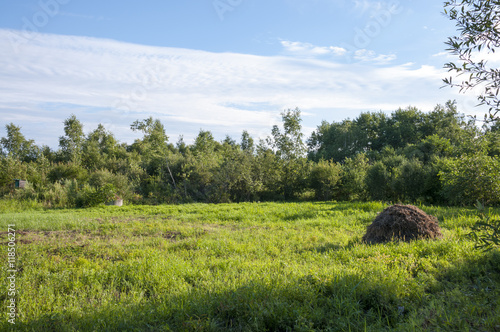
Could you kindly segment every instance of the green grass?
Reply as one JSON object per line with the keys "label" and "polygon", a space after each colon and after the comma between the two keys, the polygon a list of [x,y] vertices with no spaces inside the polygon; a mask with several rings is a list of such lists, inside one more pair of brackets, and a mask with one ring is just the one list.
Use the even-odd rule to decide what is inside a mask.
{"label": "green grass", "polygon": [[[444,236],[443,240],[367,245],[360,242],[366,227],[386,205],[377,202],[365,203],[296,203],[193,204],[170,206],[132,206],[69,210],[45,210],[34,204],[22,209],[0,202],[0,232],[6,232],[8,224],[16,224],[18,269],[16,282],[18,309],[15,330],[24,331],[388,331],[500,331],[500,254],[498,250],[487,253],[477,251],[466,235],[477,218],[474,209],[421,206],[423,210],[438,217]],[[3,290],[0,294],[4,312],[0,330],[13,329],[6,317],[9,297]],[[7,233],[0,236],[5,264],[7,260]],[[1,290],[7,289],[7,278],[1,278]],[[2,263],[2,276],[7,275],[7,265]]]}

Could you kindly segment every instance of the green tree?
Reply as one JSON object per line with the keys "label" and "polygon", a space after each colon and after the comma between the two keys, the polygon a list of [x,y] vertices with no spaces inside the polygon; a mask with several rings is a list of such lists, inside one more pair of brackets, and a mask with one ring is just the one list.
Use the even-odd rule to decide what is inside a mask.
{"label": "green tree", "polygon": [[165,129],[163,125],[159,119],[153,119],[153,117],[150,117],[141,121],[137,120],[130,126],[133,131],[140,131],[144,133],[143,140],[136,140],[132,146],[132,149],[138,151],[143,154],[154,153],[158,153],[163,155],[167,153],[168,147],[168,142],[169,138],[166,133]]}
{"label": "green tree", "polygon": [[300,109],[297,108],[293,110],[289,109],[284,111],[281,113],[283,125],[283,131],[276,125],[273,126],[272,131],[272,136],[267,139],[268,144],[275,152],[278,157],[285,160],[294,160],[305,156],[306,151],[306,147],[303,141],[303,136],[301,122],[302,122]]}
{"label": "green tree", "polygon": [[137,120],[131,124],[132,131],[139,131],[143,133],[142,139],[136,139],[133,144],[129,147],[129,151],[137,155],[140,162],[140,167],[146,171],[146,175],[140,179],[140,190],[143,195],[148,198],[150,203],[154,204],[158,203],[165,202],[168,196],[174,192],[174,183],[171,179],[168,160],[171,159],[170,153],[175,149],[168,144],[169,137],[166,133],[165,128],[159,119],[153,119],[153,116],[143,120]]}
{"label": "green tree", "polygon": [[40,150],[35,144],[34,140],[27,140],[21,132],[21,128],[11,123],[6,126],[7,136],[0,139],[0,143],[2,147],[3,155],[8,156],[19,159],[26,162],[33,161],[37,159],[39,155]]}
{"label": "green tree", "polygon": [[341,182],[341,189],[340,198],[344,200],[364,200],[368,199],[368,195],[366,181],[367,172],[370,167],[369,160],[365,153],[359,153],[352,157],[346,158],[341,165],[342,169]]}
{"label": "green tree", "polygon": [[220,165],[215,169],[210,187],[209,200],[212,202],[236,202],[257,200],[260,188],[260,183],[257,179],[253,171],[252,164],[253,155],[241,150],[239,146],[231,144],[225,143],[222,148]]}
{"label": "green tree", "polygon": [[209,131],[201,130],[195,140],[194,144],[191,146],[191,150],[194,154],[201,155],[213,154],[216,150],[220,149],[221,145],[214,139],[213,134]]}
{"label": "green tree", "polygon": [[416,159],[407,160],[406,158],[401,164],[396,172],[397,176],[393,181],[393,185],[395,196],[404,201],[414,202],[422,198],[423,200],[426,189],[426,181],[428,176],[427,169],[422,162]]}
{"label": "green tree", "polygon": [[82,148],[85,137],[83,131],[83,124],[78,120],[73,113],[69,118],[64,121],[64,129],[65,135],[59,138],[59,145],[61,149],[63,161],[70,161],[78,163],[81,161],[81,156]]}
{"label": "green tree", "polygon": [[365,149],[359,147],[358,133],[359,133],[354,122],[350,120],[345,120],[338,123],[335,122],[330,124],[325,121],[312,133],[311,137],[307,141],[309,149],[309,158],[316,161],[323,159],[327,160],[332,159],[335,161],[340,162],[349,157],[354,156],[357,152],[361,152]]}
{"label": "green tree", "polygon": [[267,138],[267,144],[274,152],[278,159],[279,163],[278,167],[282,170],[281,179],[279,186],[285,199],[292,198],[304,190],[307,185],[308,173],[308,165],[305,158],[306,152],[306,146],[303,141],[303,134],[301,131],[301,111],[297,108],[293,110],[289,109],[282,112],[283,132],[276,124],[272,129],[272,136]]}
{"label": "green tree", "polygon": [[311,188],[315,191],[315,198],[319,200],[324,200],[324,201],[333,199],[338,195],[342,170],[340,165],[334,162],[330,161],[321,160],[317,163],[315,163],[312,167],[310,175],[310,184]]}
{"label": "green tree", "polygon": [[243,131],[241,138],[241,149],[246,152],[250,154],[253,154],[255,150],[254,144],[254,140],[253,139],[247,131]]}
{"label": "green tree", "polygon": [[185,199],[199,201],[216,201],[213,195],[215,177],[219,169],[221,163],[223,159],[222,154],[222,147],[220,143],[216,141],[210,131],[201,130],[195,140],[194,144],[185,152],[185,158],[180,171],[180,177],[182,182],[181,187]]}
{"label": "green tree", "polygon": [[107,131],[102,124],[99,124],[97,128],[88,135],[82,146],[82,159],[84,166],[90,170],[95,170],[107,168],[110,159],[116,157],[119,148],[118,143],[112,133]]}
{"label": "green tree", "polygon": [[500,109],[500,100],[498,96],[500,89],[500,69],[491,67],[484,58],[485,52],[493,54],[500,45],[500,2],[496,0],[452,0],[444,2],[444,12],[451,20],[455,21],[459,35],[450,37],[446,43],[450,47],[446,49],[458,57],[458,63],[450,62],[445,64],[445,68],[466,78],[461,82],[454,84],[452,76],[443,80],[449,86],[459,87],[461,92],[479,87],[482,91],[478,97],[480,104],[489,106],[489,117],[485,115],[485,119],[495,120]]}
{"label": "green tree", "polygon": [[283,172],[282,165],[283,161],[279,159],[273,151],[269,148],[265,142],[261,140],[257,147],[255,158],[253,160],[253,165],[252,169],[258,182],[262,184],[259,191],[259,195],[262,200],[272,200],[283,199],[283,180],[282,182]]}
{"label": "green tree", "polygon": [[388,145],[396,149],[405,147],[408,144],[417,144],[423,137],[422,127],[424,120],[423,113],[414,107],[407,107],[409,108],[396,110],[388,121],[383,131],[385,137],[384,141],[384,145]]}
{"label": "green tree", "polygon": [[484,154],[463,155],[459,158],[449,159],[445,162],[439,175],[443,188],[443,194],[447,201],[453,204],[460,205],[466,205],[473,206],[478,200],[483,204],[496,204],[500,203],[500,162],[497,158],[488,156]]}
{"label": "green tree", "polygon": [[370,195],[371,199],[376,200],[382,200],[386,199],[390,197],[390,191],[391,175],[386,166],[382,161],[377,161],[368,169],[366,178],[367,188]]}

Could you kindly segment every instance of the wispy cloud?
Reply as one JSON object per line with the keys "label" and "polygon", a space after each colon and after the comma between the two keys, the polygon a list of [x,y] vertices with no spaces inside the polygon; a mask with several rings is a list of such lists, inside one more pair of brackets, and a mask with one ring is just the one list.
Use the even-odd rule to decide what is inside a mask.
{"label": "wispy cloud", "polygon": [[[444,69],[428,66],[417,66],[410,64],[392,64],[393,57],[376,55],[368,51],[358,54],[360,62],[348,64],[320,58],[297,56],[292,51],[286,56],[258,56],[228,53],[214,53],[186,49],[153,47],[92,38],[43,34],[35,34],[16,49],[12,44],[18,38],[23,38],[19,31],[0,30],[0,48],[3,52],[0,58],[0,127],[12,121],[24,127],[27,137],[34,138],[41,144],[57,145],[57,137],[62,135],[62,121],[73,112],[86,125],[87,132],[102,122],[123,141],[130,142],[138,136],[129,130],[132,121],[150,116],[160,118],[165,124],[168,133],[174,141],[179,134],[184,134],[187,140],[192,139],[201,128],[211,130],[222,139],[226,133],[236,138],[246,129],[255,137],[263,137],[269,134],[272,126],[280,121],[280,113],[283,109],[299,107],[305,112],[304,125],[309,128],[318,125],[322,119],[339,121],[348,111],[352,118],[362,111],[371,110],[391,111],[409,104],[430,110],[435,104],[457,96],[452,90],[439,90]],[[307,53],[339,55],[343,51],[300,43],[285,43],[284,47]],[[386,61],[386,66],[374,66],[373,61]]]}
{"label": "wispy cloud", "polygon": [[338,61],[343,58],[347,58],[350,61],[355,61],[380,65],[388,64],[398,58],[395,54],[379,54],[372,50],[364,49],[347,50],[346,48],[335,46],[317,46],[309,43],[299,42],[293,42],[284,40],[286,41],[281,41],[285,54],[288,55],[297,57],[308,58],[329,59],[334,61]]}
{"label": "wispy cloud", "polygon": [[400,5],[399,1],[395,0],[388,1],[372,0],[352,0],[354,6],[354,10],[363,16],[365,14],[372,15],[383,10],[387,10],[391,12],[395,12],[400,10]]}
{"label": "wispy cloud", "polygon": [[320,46],[316,46],[312,44],[308,43],[300,42],[295,41],[295,42],[283,40],[281,44],[286,52],[286,53],[298,56],[312,57],[329,55],[330,56],[342,56],[346,54],[347,50],[344,48],[336,46],[326,46],[328,47]]}
{"label": "wispy cloud", "polygon": [[364,62],[372,62],[378,64],[387,64],[395,60],[396,60],[397,56],[393,54],[378,54],[372,50],[362,49],[354,51],[354,58],[357,60]]}

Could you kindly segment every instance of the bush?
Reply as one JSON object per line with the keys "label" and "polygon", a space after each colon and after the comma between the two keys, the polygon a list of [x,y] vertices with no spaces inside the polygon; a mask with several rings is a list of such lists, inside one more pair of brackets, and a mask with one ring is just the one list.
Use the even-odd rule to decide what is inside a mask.
{"label": "bush", "polygon": [[343,165],[341,167],[342,171],[341,176],[340,198],[344,200],[364,200],[368,199],[368,195],[366,181],[367,171],[369,167],[369,161],[365,153],[361,153],[352,158],[346,158]]}
{"label": "bush", "polygon": [[88,178],[88,173],[86,169],[82,166],[76,163],[69,162],[71,163],[60,163],[55,165],[50,171],[48,175],[48,178],[52,183],[63,180],[72,180],[74,179],[80,182],[85,182]]}
{"label": "bush", "polygon": [[366,179],[367,188],[371,199],[376,200],[382,200],[390,198],[390,193],[391,175],[382,161],[378,161],[368,169]]}
{"label": "bush", "polygon": [[59,181],[55,183],[51,184],[46,188],[41,195],[41,199],[44,205],[48,207],[58,208],[69,207],[69,201],[67,192],[64,187]]}
{"label": "bush", "polygon": [[474,248],[486,251],[491,250],[496,247],[500,247],[500,219],[492,219],[490,214],[486,215],[485,211],[485,207],[478,201],[476,206],[479,212],[480,221],[473,226],[472,231],[469,235],[476,243]]}
{"label": "bush", "polygon": [[318,163],[313,166],[310,175],[310,183],[311,189],[315,190],[315,198],[319,200],[331,200],[338,195],[342,169],[339,164],[331,161],[320,160]]}
{"label": "bush", "polygon": [[0,195],[6,194],[12,190],[14,186],[14,179],[26,179],[27,175],[27,163],[22,163],[19,159],[8,156],[6,157],[0,156]]}
{"label": "bush", "polygon": [[128,199],[132,197],[133,193],[132,187],[129,180],[127,176],[122,174],[115,174],[107,170],[101,170],[91,173],[88,182],[91,187],[100,188],[110,184],[115,188],[115,192],[120,198],[124,199]]}
{"label": "bush", "polygon": [[403,201],[410,201],[414,202],[423,196],[426,189],[425,185],[426,183],[427,173],[423,163],[415,159],[410,160],[405,160],[398,168],[396,172],[397,176],[393,181],[393,187],[395,196],[399,198]]}
{"label": "bush", "polygon": [[443,165],[443,168],[439,175],[443,188],[443,195],[449,203],[457,205],[467,205],[472,206],[477,201],[490,205],[500,203],[500,162],[498,158],[485,155],[469,155],[459,158],[446,160]]}
{"label": "bush", "polygon": [[111,184],[108,183],[103,186],[98,187],[94,187],[86,186],[82,189],[81,200],[76,204],[80,207],[90,207],[97,206],[115,199],[116,188]]}

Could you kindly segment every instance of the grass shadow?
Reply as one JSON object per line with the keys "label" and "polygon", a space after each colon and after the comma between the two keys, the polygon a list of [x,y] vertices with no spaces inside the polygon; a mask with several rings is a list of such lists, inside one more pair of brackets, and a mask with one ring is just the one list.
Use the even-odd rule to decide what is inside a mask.
{"label": "grass shadow", "polygon": [[[78,311],[58,311],[44,314],[31,322],[16,322],[15,331],[314,331],[318,330],[345,331],[413,330],[478,331],[500,331],[500,253],[496,251],[477,256],[473,259],[455,261],[455,265],[438,272],[432,280],[428,279],[422,295],[413,289],[401,290],[397,280],[388,275],[381,279],[368,277],[363,271],[330,275],[307,274],[293,278],[284,276],[270,281],[255,280],[231,286],[224,290],[210,290],[200,281],[190,279],[191,288],[179,295],[169,295],[167,291],[156,297],[150,289],[144,289],[145,297],[139,304],[114,303]],[[330,244],[312,249],[319,251],[337,250],[344,247]],[[0,322],[0,330],[9,331],[7,322]]]}
{"label": "grass shadow", "polygon": [[55,312],[44,315],[33,321],[16,323],[16,331],[214,331],[310,331],[321,330],[344,331],[363,331],[369,326],[375,329],[394,329],[403,318],[397,313],[397,296],[384,288],[356,275],[319,277],[315,275],[308,275],[292,281],[279,280],[274,284],[266,284],[256,281],[236,287],[230,291],[215,292],[195,287],[191,291],[179,296],[167,296],[140,304],[118,303],[80,313],[68,312]]}

